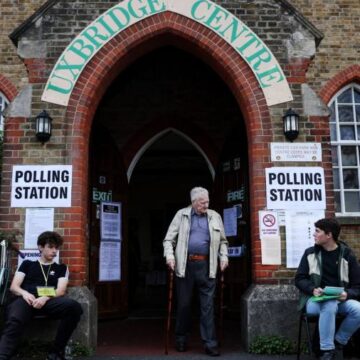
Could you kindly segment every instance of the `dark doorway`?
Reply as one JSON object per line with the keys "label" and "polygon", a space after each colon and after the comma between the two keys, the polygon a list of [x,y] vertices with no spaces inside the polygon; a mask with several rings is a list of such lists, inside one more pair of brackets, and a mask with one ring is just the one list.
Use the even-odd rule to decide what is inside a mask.
{"label": "dark doorway", "polygon": [[[247,149],[246,134],[241,113],[233,95],[219,76],[204,62],[182,49],[162,43],[161,47],[140,58],[119,75],[109,88],[98,108],[94,121],[93,139],[90,149],[94,159],[102,146],[98,143],[113,144],[112,154],[117,154],[111,164],[114,181],[125,178],[127,182],[118,188],[118,198],[123,199],[124,225],[122,263],[124,269],[123,287],[127,293],[126,307],[128,319],[163,318],[166,313],[166,270],[162,252],[162,240],[175,211],[190,204],[189,191],[194,186],[204,186],[210,190],[210,206],[222,214],[223,209],[241,203],[243,214],[238,223],[239,235],[231,239],[231,245],[249,247],[248,200],[246,196],[235,202],[229,201],[229,193],[241,189],[246,195],[248,178]],[[232,260],[235,270],[227,276],[226,299],[230,303],[227,308],[228,318],[238,318],[241,294],[249,286],[251,277],[250,257],[246,252],[244,257]],[[228,174],[224,172],[227,162],[233,163],[240,158],[241,170],[233,168]],[[90,232],[90,248],[96,252],[95,235]],[[91,182],[91,188],[99,175],[93,165],[94,172]],[[90,266],[97,267],[96,256],[90,256]],[[99,140],[100,132],[106,132],[108,139]],[[95,277],[90,279],[90,287],[94,288]],[[117,292],[110,289],[114,284],[108,290],[108,297]],[[96,213],[92,204],[92,223]],[[107,157],[106,149],[102,156]],[[124,303],[118,303],[120,309]],[[237,330],[241,325],[237,322]]]}

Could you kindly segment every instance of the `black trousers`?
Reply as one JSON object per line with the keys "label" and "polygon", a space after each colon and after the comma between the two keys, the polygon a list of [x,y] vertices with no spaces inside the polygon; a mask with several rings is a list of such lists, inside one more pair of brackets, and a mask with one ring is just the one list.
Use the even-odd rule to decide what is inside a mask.
{"label": "black trousers", "polygon": [[77,325],[80,319],[82,312],[81,305],[75,300],[64,297],[58,297],[50,299],[41,309],[35,309],[28,304],[22,297],[16,297],[6,308],[4,328],[0,340],[0,360],[10,359],[14,352],[19,342],[26,326],[35,315],[45,315],[53,319],[59,319],[60,321],[54,342],[52,351],[56,352],[60,352],[64,351],[66,345]]}
{"label": "black trousers", "polygon": [[199,295],[200,307],[200,334],[205,346],[210,347],[217,346],[214,313],[214,299],[216,284],[216,279],[209,278],[209,265],[208,261],[188,261],[187,265],[185,278],[176,277],[177,305],[177,312],[175,332],[176,340],[178,342],[185,342],[191,326],[191,309],[192,295],[195,288],[196,288]]}

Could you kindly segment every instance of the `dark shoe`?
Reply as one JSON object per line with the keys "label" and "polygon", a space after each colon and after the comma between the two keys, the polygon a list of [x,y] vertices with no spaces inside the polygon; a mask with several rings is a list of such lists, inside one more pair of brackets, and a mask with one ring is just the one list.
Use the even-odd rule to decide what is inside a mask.
{"label": "dark shoe", "polygon": [[328,351],[324,351],[320,357],[320,360],[334,360],[335,358],[335,350],[330,350]]}
{"label": "dark shoe", "polygon": [[205,353],[210,356],[220,356],[220,353],[217,347],[205,347]]}
{"label": "dark shoe", "polygon": [[343,350],[344,346],[336,341],[335,342],[335,355],[334,359],[339,360],[343,360],[344,356],[343,355]]}
{"label": "dark shoe", "polygon": [[180,352],[184,352],[188,349],[186,349],[186,344],[183,342],[176,342],[176,346],[175,346],[177,351]]}

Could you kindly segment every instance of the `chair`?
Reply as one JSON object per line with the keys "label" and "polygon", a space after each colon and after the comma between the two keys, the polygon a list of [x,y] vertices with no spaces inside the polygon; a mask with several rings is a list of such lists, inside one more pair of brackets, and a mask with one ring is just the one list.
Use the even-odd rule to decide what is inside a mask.
{"label": "chair", "polygon": [[299,323],[298,333],[297,352],[297,360],[301,359],[300,358],[301,350],[301,340],[303,323],[305,323],[306,329],[307,343],[308,353],[311,355],[313,351],[313,344],[311,335],[310,330],[310,323],[318,322],[319,315],[309,314],[304,311],[303,310],[300,314]]}
{"label": "chair", "polygon": [[[304,310],[300,313],[299,324],[298,333],[297,354],[297,360],[301,359],[300,358],[301,352],[301,340],[303,323],[305,323],[307,340],[307,346],[309,355],[312,355],[314,353],[314,349],[312,337],[310,330],[310,323],[315,323],[317,324],[319,319],[319,315],[309,314],[304,311],[306,310]],[[337,314],[336,319],[336,321],[337,327],[340,323],[344,318],[344,315]]]}

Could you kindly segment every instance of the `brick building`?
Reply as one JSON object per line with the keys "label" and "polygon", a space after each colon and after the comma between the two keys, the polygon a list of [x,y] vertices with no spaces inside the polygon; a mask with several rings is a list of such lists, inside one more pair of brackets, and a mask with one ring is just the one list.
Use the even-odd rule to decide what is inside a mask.
{"label": "brick building", "polygon": [[[225,0],[57,1],[5,1],[1,2],[2,28],[0,35],[0,106],[5,107],[4,153],[0,208],[0,227],[6,230],[19,229],[26,238],[25,229],[31,209],[49,207],[54,209],[53,228],[64,236],[65,244],[60,256],[70,267],[72,285],[90,299],[95,293],[100,317],[126,316],[132,311],[149,303],[161,308],[166,286],[166,273],[162,257],[161,241],[175,210],[188,204],[188,189],[199,184],[209,188],[213,207],[219,211],[237,206],[236,232],[228,237],[234,250],[242,249],[242,256],[232,258],[227,277],[226,298],[229,316],[239,319],[244,343],[248,345],[258,332],[286,334],[294,327],[296,319],[283,321],[283,317],[294,311],[297,293],[293,286],[294,266],[289,266],[290,248],[290,232],[281,224],[281,264],[265,264],[260,240],[259,211],[270,210],[266,169],[272,168],[300,176],[302,172],[320,171],[322,178],[322,206],[314,206],[313,197],[305,198],[310,205],[301,205],[292,196],[285,211],[294,210],[306,220],[320,213],[337,217],[342,224],[342,238],[360,255],[359,235],[360,197],[360,5],[358,0],[328,1],[294,0],[229,1]],[[15,197],[14,169],[24,169],[30,174],[49,170],[49,164],[61,169],[71,166],[71,203],[58,205],[58,192],[41,203],[36,202],[42,195],[36,190],[20,190]],[[101,199],[121,205],[121,244],[120,264],[116,270],[106,268],[105,246],[111,246],[100,235]],[[283,117],[290,107],[299,115],[298,135],[290,149],[293,155],[297,145],[318,147],[321,156],[297,160],[273,158],[272,144],[290,144],[283,132]],[[50,141],[42,143],[36,139],[35,118],[44,109],[53,117]],[[273,308],[274,322],[259,329],[259,317],[266,319],[269,303]],[[34,176],[27,181],[30,187],[37,185]],[[104,277],[115,281],[99,281],[99,276]]]}

